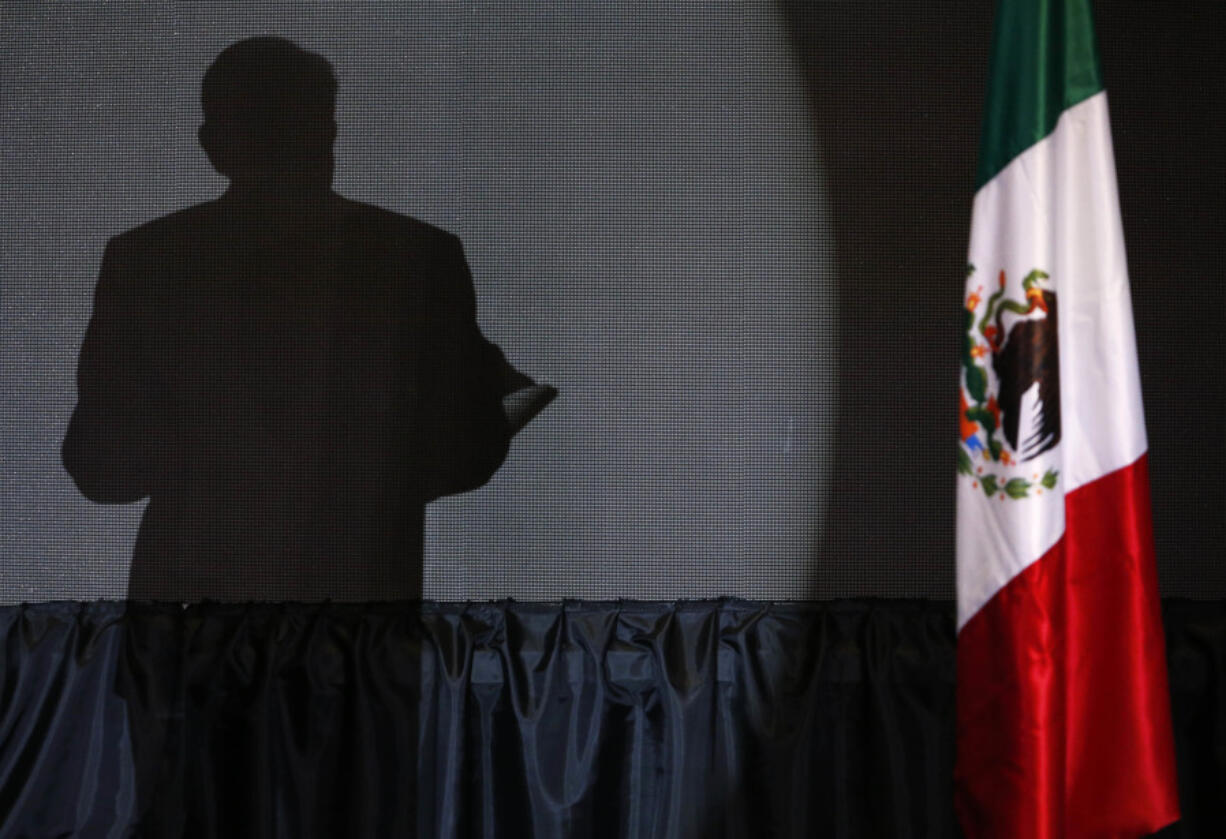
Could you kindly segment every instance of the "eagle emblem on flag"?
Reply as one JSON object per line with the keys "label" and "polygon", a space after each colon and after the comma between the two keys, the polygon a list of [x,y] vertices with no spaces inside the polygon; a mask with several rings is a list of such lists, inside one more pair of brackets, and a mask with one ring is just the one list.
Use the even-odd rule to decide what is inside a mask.
{"label": "eagle emblem on flag", "polygon": [[[1059,472],[1051,467],[1040,477],[1023,466],[1056,446],[1061,439],[1057,295],[1048,285],[1049,273],[1033,268],[1021,282],[1022,299],[1010,298],[1005,270],[999,272],[997,289],[985,299],[982,285],[970,290],[965,300],[962,357],[963,372],[960,399],[960,443],[958,455],[958,472],[969,478],[990,497],[1020,499],[1055,488]],[[974,275],[975,266],[968,266],[968,279]]]}

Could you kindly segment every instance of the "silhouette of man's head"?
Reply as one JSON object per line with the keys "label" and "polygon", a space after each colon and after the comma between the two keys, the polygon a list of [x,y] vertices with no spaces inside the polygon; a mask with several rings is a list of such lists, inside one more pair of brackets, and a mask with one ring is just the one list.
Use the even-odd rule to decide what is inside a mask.
{"label": "silhouette of man's head", "polygon": [[204,74],[201,99],[205,119],[198,136],[214,167],[235,182],[264,179],[271,175],[302,176],[317,179],[331,176],[335,109],[336,79],[329,61],[282,38],[260,37],[240,41],[223,50]]}

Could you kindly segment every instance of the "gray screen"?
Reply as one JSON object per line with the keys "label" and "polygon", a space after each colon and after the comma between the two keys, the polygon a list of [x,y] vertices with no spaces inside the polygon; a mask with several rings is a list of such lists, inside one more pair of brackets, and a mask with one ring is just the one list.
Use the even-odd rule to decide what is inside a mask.
{"label": "gray screen", "polygon": [[222,48],[246,36],[277,33],[329,58],[339,77],[335,188],[347,196],[420,218],[460,235],[473,271],[481,326],[519,368],[561,391],[553,405],[515,439],[507,463],[485,488],[431,504],[427,511],[425,594],[435,598],[801,596],[813,572],[826,494],[825,469],[835,408],[836,304],[818,147],[810,109],[782,16],[769,4],[531,4],[512,12],[503,4],[216,4],[64,6],[6,5],[3,10],[4,160],[4,456],[2,597],[9,600],[121,597],[142,505],[99,506],[82,499],[59,463],[59,445],[75,399],[73,376],[104,242],[124,229],[220,193],[225,186],[196,144],[200,76]]}

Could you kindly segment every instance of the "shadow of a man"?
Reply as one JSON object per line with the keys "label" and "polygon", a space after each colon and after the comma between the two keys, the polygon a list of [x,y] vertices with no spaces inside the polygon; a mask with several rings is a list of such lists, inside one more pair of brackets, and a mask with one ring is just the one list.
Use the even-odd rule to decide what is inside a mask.
{"label": "shadow of a man", "polygon": [[85,496],[100,503],[126,503],[149,497],[134,551],[128,597],[143,600],[383,600],[421,597],[423,505],[429,500],[484,485],[506,457],[510,434],[500,397],[530,380],[514,371],[477,327],[472,279],[458,238],[420,221],[343,198],[331,190],[336,79],[327,60],[278,38],[256,38],[235,43],[221,53],[203,77],[200,142],[214,167],[231,181],[224,195],[125,232],[108,242],[78,366],[78,402],[62,446],[63,463]]}

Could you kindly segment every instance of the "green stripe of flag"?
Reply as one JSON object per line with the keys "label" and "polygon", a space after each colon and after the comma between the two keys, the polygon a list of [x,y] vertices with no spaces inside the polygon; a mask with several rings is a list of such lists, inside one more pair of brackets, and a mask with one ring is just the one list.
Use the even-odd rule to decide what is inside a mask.
{"label": "green stripe of flag", "polygon": [[1061,113],[1103,89],[1089,0],[1000,0],[997,8],[988,89],[979,154],[976,191],[1003,169],[1012,159],[1053,131]]}

